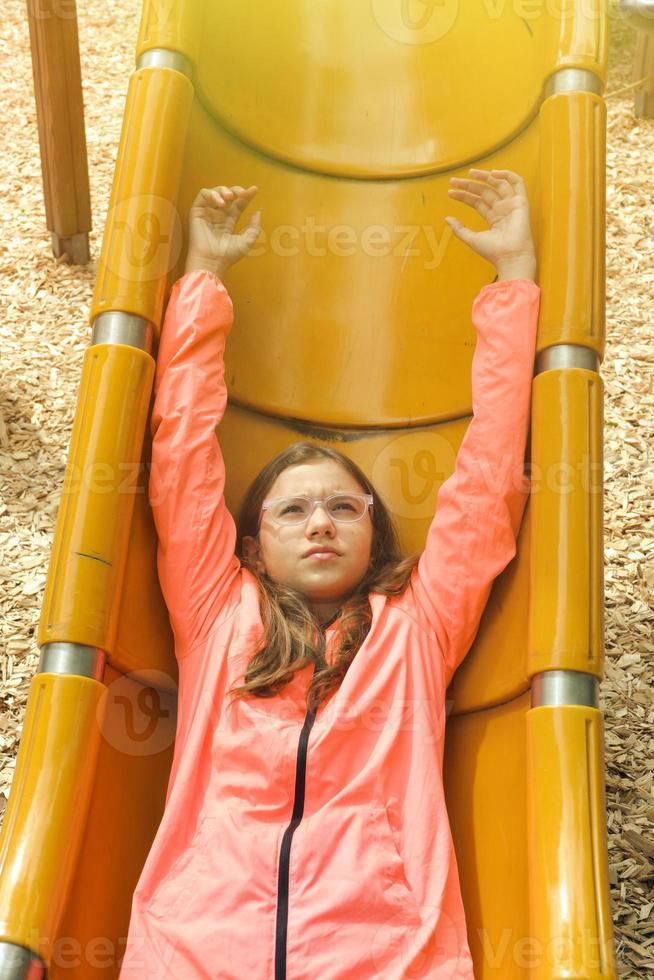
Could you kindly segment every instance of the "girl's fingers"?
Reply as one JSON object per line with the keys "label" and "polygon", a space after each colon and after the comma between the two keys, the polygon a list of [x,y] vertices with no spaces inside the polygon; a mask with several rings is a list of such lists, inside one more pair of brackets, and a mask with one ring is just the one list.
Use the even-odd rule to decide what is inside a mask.
{"label": "girl's fingers", "polygon": [[240,197],[231,202],[229,211],[230,215],[237,219],[249,204],[249,199],[245,197]]}
{"label": "girl's fingers", "polygon": [[478,177],[485,181],[488,187],[496,191],[499,196],[503,198],[511,196],[515,191],[511,184],[505,179],[495,175],[497,171],[487,171],[483,170],[471,169],[469,173],[480,176]]}
{"label": "girl's fingers", "polygon": [[243,191],[243,195],[239,197],[231,203],[228,213],[232,228],[235,226],[244,210],[248,207],[253,195]]}
{"label": "girl's fingers", "polygon": [[197,195],[192,203],[192,207],[211,206],[216,201],[215,189],[203,188]]}
{"label": "girl's fingers", "polygon": [[449,216],[444,219],[445,220],[455,235],[461,239],[466,244],[471,245],[477,234],[462,223],[459,219]]}
{"label": "girl's fingers", "polygon": [[249,240],[254,239],[258,236],[261,230],[260,220],[261,212],[257,211],[251,218],[249,224],[242,233],[240,237],[244,237]]}
{"label": "girl's fingers", "polygon": [[451,178],[451,183],[458,185],[454,188],[449,188],[448,193],[452,190],[463,190],[477,195],[489,205],[494,204],[498,199],[500,195],[497,189],[479,181],[468,180],[464,178]]}
{"label": "girl's fingers", "polygon": [[447,193],[456,199],[468,204],[474,208],[487,220],[491,210],[488,204],[479,196],[464,190],[450,189]]}
{"label": "girl's fingers", "polygon": [[218,185],[212,188],[204,188],[200,190],[193,203],[192,207],[204,206],[224,209],[238,203],[239,207],[237,213],[238,214],[257,191],[257,186],[253,185],[246,190],[238,185],[231,187],[224,185]]}
{"label": "girl's fingers", "polygon": [[506,169],[494,169],[489,172],[497,176],[503,177],[513,184],[524,184],[523,178],[514,172]]}
{"label": "girl's fingers", "polygon": [[205,197],[217,193],[225,197],[233,197],[242,194],[250,195],[256,192],[258,189],[256,185],[251,185],[249,188],[245,189],[237,185],[230,187],[226,185],[216,185],[215,187],[207,188],[202,188],[198,193],[197,197]]}
{"label": "girl's fingers", "polygon": [[512,171],[507,169],[494,169],[490,171],[475,169],[471,169],[470,172],[477,175],[486,181],[489,186],[493,186],[503,199],[518,194],[526,197],[526,190],[523,178],[519,175]]}

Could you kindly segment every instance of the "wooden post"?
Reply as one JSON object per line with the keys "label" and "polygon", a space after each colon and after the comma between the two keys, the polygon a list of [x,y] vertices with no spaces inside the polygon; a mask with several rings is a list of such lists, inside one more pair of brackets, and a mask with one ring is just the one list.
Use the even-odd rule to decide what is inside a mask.
{"label": "wooden post", "polygon": [[[640,30],[637,35],[632,79],[633,83],[649,76],[654,76],[654,30]],[[636,117],[649,118],[654,118],[654,77],[650,77],[647,82],[635,89],[634,106],[634,113]]]}
{"label": "wooden post", "polygon": [[77,22],[75,0],[27,0],[28,15],[47,227],[51,232],[53,252],[56,257],[67,255],[68,263],[85,264],[89,261],[89,232],[92,226],[82,93]]}

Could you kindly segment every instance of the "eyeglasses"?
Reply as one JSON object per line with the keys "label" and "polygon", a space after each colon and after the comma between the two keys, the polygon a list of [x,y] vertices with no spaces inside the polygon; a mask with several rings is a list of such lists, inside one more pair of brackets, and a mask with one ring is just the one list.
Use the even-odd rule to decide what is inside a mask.
{"label": "eyeglasses", "polygon": [[340,522],[354,522],[362,519],[373,504],[373,497],[370,493],[334,493],[325,498],[311,498],[303,495],[287,496],[266,499],[262,504],[259,522],[259,528],[265,510],[269,511],[271,519],[278,525],[296,525],[305,522],[319,504],[324,506],[331,519]]}

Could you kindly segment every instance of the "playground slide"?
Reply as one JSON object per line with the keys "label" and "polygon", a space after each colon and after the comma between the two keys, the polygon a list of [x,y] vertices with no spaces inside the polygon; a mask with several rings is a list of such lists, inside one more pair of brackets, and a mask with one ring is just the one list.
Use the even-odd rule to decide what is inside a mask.
{"label": "playground slide", "polygon": [[177,669],[168,619],[156,576],[156,538],[145,492],[150,458],[148,423],[158,336],[168,289],[184,269],[186,213],[198,188],[218,184],[258,184],[264,230],[252,256],[229,273],[237,320],[229,345],[225,371],[231,400],[219,434],[228,472],[227,503],[235,514],[245,488],[267,459],[299,437],[337,446],[364,468],[392,508],[406,552],[419,550],[471,415],[472,301],[494,270],[454,238],[443,217],[459,211],[446,194],[449,178],[473,167],[511,169],[524,176],[530,195],[542,290],[529,448],[532,488],[515,558],[495,583],[475,642],[448,689],[445,781],[476,977],[608,979],[616,976],[607,878],[602,719],[597,697],[603,666],[602,489],[602,382],[598,372],[604,348],[604,193],[606,14],[603,0],[546,4],[312,0],[244,4],[241,0],[145,0],[91,316],[93,333],[86,357],[39,633],[42,656],[33,684],[0,844],[0,978],[116,978],[127,935],[131,896],[162,815],[174,750]]}

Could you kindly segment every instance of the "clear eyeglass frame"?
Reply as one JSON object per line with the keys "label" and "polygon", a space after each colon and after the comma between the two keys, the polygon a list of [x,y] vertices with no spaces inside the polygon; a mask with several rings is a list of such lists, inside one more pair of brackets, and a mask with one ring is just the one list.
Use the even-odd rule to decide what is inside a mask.
{"label": "clear eyeglass frame", "polygon": [[[301,494],[281,496],[264,500],[261,506],[258,528],[260,528],[263,517],[264,511],[269,510],[274,504],[285,500],[289,501],[300,500],[306,501],[311,504],[311,509],[308,515],[301,516],[299,520],[287,521],[281,521],[269,514],[274,523],[283,526],[289,526],[302,524],[309,520],[315,509],[319,504],[324,506],[331,519],[339,523],[353,523],[363,519],[368,511],[373,505],[373,495],[368,493],[348,492],[343,492],[330,495],[324,498],[312,498]],[[363,501],[365,505],[362,514],[353,518],[339,516],[329,513],[328,504],[330,500],[342,497],[354,497]]]}

